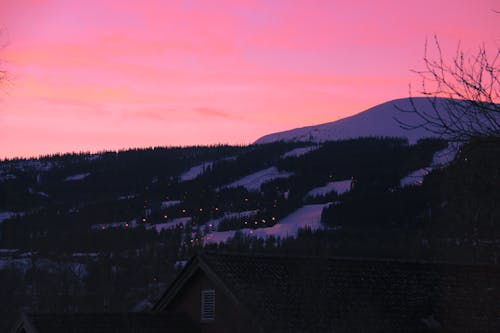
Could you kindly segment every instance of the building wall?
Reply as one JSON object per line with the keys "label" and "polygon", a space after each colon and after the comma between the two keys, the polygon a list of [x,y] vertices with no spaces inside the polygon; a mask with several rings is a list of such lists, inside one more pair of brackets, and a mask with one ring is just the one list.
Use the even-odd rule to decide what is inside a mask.
{"label": "building wall", "polygon": [[[251,319],[245,317],[235,302],[230,299],[221,289],[216,287],[214,283],[199,269],[183,287],[176,296],[164,310],[169,311],[186,313],[194,323],[198,325],[202,333],[222,333],[229,332],[234,333],[257,332],[252,326]],[[204,289],[215,289],[215,320],[203,322],[200,320],[201,316],[201,291]]]}

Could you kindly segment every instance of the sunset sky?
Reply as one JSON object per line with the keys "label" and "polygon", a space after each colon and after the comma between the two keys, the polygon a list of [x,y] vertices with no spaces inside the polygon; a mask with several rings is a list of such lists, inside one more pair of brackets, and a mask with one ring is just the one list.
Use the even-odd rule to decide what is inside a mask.
{"label": "sunset sky", "polygon": [[6,45],[0,52],[0,66],[9,72],[10,81],[0,86],[0,158],[77,151],[96,151],[137,147],[228,143],[247,144],[267,133],[337,120],[388,100],[408,96],[408,83],[419,81],[410,69],[421,69],[425,39],[437,34],[446,54],[453,54],[460,40],[463,50],[473,52],[483,42],[487,49],[496,50],[500,42],[500,14],[495,13],[500,7],[498,0],[341,1],[331,0],[243,0],[176,1],[172,0],[0,0],[0,44]]}

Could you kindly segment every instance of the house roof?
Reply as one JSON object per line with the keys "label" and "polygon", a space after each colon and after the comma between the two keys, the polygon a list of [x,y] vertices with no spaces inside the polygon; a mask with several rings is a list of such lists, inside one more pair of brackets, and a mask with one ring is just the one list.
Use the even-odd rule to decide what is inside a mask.
{"label": "house roof", "polygon": [[459,264],[340,258],[300,257],[204,253],[192,259],[156,305],[155,310],[162,311],[194,272],[201,269],[211,278],[267,332],[319,332],[323,331],[350,332],[360,331],[421,332],[431,331],[470,332],[500,332],[500,271],[498,267]]}
{"label": "house roof", "polygon": [[159,314],[147,313],[40,313],[35,314],[23,314],[21,319],[12,332],[22,332],[22,328],[28,333],[186,333],[197,332],[185,315],[174,313],[163,313]]}

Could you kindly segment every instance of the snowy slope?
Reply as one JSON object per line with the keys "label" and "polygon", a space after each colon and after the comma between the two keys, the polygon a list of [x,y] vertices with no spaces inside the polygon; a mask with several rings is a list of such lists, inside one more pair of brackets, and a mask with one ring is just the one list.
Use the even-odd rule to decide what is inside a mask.
{"label": "snowy slope", "polygon": [[[422,138],[436,136],[424,129],[408,130],[403,129],[395,118],[406,124],[416,124],[421,122],[415,114],[400,111],[397,109],[410,110],[411,106],[409,99],[398,99],[381,104],[350,117],[328,123],[289,130],[287,131],[270,134],[259,138],[255,143],[259,144],[268,143],[279,141],[305,141],[320,142],[347,139],[362,137],[407,137],[410,143],[414,143]],[[415,106],[420,110],[430,110],[432,106],[430,102],[425,98],[414,98]],[[440,103],[445,103],[447,99],[441,99]]]}
{"label": "snowy slope", "polygon": [[400,180],[400,186],[403,187],[413,185],[423,185],[424,177],[429,174],[432,170],[436,168],[440,168],[447,165],[453,161],[459,148],[459,145],[451,143],[444,149],[439,151],[434,154],[433,159],[430,166],[425,168],[419,169],[412,172]]}
{"label": "snowy slope", "polygon": [[[322,228],[321,221],[321,214],[323,209],[331,203],[325,204],[305,205],[281,220],[273,226],[268,228],[262,228],[252,229],[246,228],[240,230],[243,234],[260,238],[265,238],[272,235],[272,236],[284,238],[289,237],[295,237],[299,229],[308,227],[314,230]],[[207,244],[224,242],[235,235],[236,231],[231,229],[230,231],[214,232],[207,234],[205,241]]]}
{"label": "snowy slope", "polygon": [[285,153],[286,154],[281,155],[281,158],[284,159],[290,157],[299,157],[309,153],[320,148],[319,144],[314,146],[310,146],[298,148],[292,150]]}
{"label": "snowy slope", "polygon": [[182,174],[181,173],[180,180],[183,181],[187,181],[192,180],[198,177],[202,174],[208,169],[212,167],[214,163],[213,161],[208,161],[210,162],[205,162],[195,166],[191,168]]}
{"label": "snowy slope", "polygon": [[309,191],[307,195],[312,197],[317,196],[326,195],[334,191],[338,194],[340,195],[350,191],[351,189],[352,184],[352,180],[348,179],[350,180],[346,180],[331,182],[328,183],[324,186],[315,188]]}
{"label": "snowy slope", "polygon": [[271,167],[246,176],[234,182],[224,186],[228,188],[241,186],[245,187],[248,191],[256,191],[260,190],[261,185],[277,178],[287,178],[293,175],[293,173],[287,172],[281,172],[275,167]]}

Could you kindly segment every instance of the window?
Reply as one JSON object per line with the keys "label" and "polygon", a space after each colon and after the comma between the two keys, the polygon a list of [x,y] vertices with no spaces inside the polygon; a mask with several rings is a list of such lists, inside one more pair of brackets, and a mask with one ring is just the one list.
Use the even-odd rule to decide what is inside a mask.
{"label": "window", "polygon": [[201,320],[204,321],[211,321],[215,320],[215,290],[213,289],[206,289],[201,291]]}

